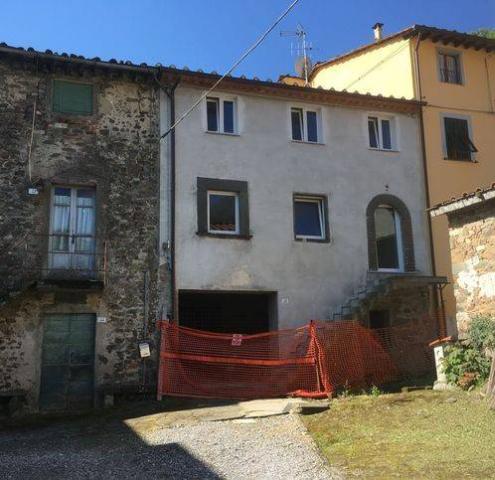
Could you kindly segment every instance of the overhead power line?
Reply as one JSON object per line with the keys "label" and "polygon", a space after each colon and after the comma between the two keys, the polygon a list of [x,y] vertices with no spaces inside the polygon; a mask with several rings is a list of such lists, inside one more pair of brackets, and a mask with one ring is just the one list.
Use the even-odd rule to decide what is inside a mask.
{"label": "overhead power line", "polygon": [[231,74],[244,59],[262,43],[265,39],[275,28],[290,12],[299,2],[301,0],[294,0],[278,18],[274,22],[258,39],[252,46],[247,49],[237,61],[233,64],[231,68],[216,81],[210,89],[205,92],[191,107],[184,112],[166,132],[161,135],[160,139],[164,138],[174,129],[212,92],[225,78]]}

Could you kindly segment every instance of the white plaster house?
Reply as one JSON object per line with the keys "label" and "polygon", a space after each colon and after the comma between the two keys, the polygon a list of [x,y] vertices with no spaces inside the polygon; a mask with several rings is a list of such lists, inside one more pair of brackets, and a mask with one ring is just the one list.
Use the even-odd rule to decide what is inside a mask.
{"label": "white plaster house", "polygon": [[[311,320],[357,315],[376,327],[413,316],[430,308],[432,286],[438,279],[431,278],[430,251],[420,126],[420,104],[416,102],[294,86],[244,79],[228,78],[161,142],[161,230],[162,262],[173,266],[173,300],[168,312],[183,325],[215,331],[250,333],[299,326]],[[163,132],[204,93],[218,76],[186,71],[176,71],[174,92],[162,93],[161,123]],[[401,281],[400,287],[411,290],[413,295],[402,295],[375,311],[369,301],[364,310],[362,299],[386,277]],[[411,303],[406,309],[400,302]]]}

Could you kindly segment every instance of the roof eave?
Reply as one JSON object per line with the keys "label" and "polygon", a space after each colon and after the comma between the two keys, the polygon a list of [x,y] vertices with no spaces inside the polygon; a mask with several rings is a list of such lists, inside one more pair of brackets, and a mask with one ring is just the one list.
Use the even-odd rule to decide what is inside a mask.
{"label": "roof eave", "polygon": [[431,217],[436,217],[444,214],[448,215],[458,211],[490,200],[495,199],[495,189],[484,191],[478,191],[462,198],[456,199],[433,207],[428,210]]}

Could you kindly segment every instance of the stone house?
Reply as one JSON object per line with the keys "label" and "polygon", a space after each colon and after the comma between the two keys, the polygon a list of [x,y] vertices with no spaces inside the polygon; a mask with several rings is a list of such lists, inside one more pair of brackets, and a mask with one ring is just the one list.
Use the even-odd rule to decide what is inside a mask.
{"label": "stone house", "polygon": [[0,50],[0,398],[4,404],[20,396],[25,397],[28,409],[47,408],[76,408],[94,405],[104,394],[148,390],[156,384],[153,363],[139,355],[139,341],[150,341],[160,307],[157,291],[158,276],[159,158],[159,88],[149,67],[109,61],[13,48],[2,44]]}
{"label": "stone house", "polygon": [[471,319],[476,316],[495,315],[495,183],[488,187],[480,189],[435,206],[429,211],[432,217],[444,215],[448,218],[451,257],[454,277],[454,289],[457,307],[457,314],[456,318],[458,334],[461,338],[465,335]]}
{"label": "stone house", "polygon": [[[416,320],[419,324],[435,307],[439,285],[447,280],[432,276],[420,127],[420,102],[319,89],[252,79],[228,77],[214,92],[202,98],[219,76],[200,72],[175,71],[167,81],[176,85],[173,94],[162,94],[162,134],[166,134],[171,123],[192,104],[201,99],[200,104],[161,144],[161,173],[173,172],[166,178],[162,176],[161,245],[173,244],[173,283],[174,317],[181,325],[215,331],[249,333],[302,326],[312,319],[357,318],[367,325],[377,328]],[[377,130],[369,130],[370,119],[376,120]],[[172,209],[174,218],[167,216]]]}
{"label": "stone house", "polygon": [[5,403],[24,396],[28,409],[79,408],[96,405],[108,394],[155,391],[157,346],[156,321],[168,316],[183,325],[209,330],[247,333],[300,326],[312,319],[356,318],[374,329],[414,321],[418,327],[437,305],[438,285],[446,280],[432,275],[427,220],[419,102],[311,88],[230,76],[169,134],[169,127],[220,78],[217,74],[80,57],[1,46],[0,55],[0,402]]}

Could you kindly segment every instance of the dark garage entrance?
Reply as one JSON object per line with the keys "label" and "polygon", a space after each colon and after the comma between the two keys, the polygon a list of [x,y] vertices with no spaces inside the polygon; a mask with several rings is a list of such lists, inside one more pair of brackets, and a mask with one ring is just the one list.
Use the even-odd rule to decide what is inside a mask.
{"label": "dark garage entrance", "polygon": [[179,325],[186,327],[220,333],[231,333],[252,334],[265,332],[276,329],[276,293],[259,292],[253,293],[237,292],[187,291],[179,291]]}
{"label": "dark garage entrance", "polygon": [[79,410],[93,407],[94,370],[95,314],[58,314],[56,315],[46,315],[43,320],[44,326],[40,395],[40,408],[46,410],[62,410],[70,409]]}

